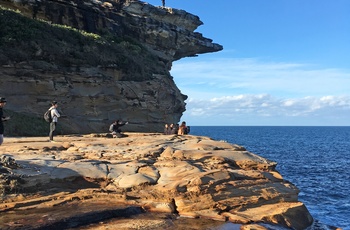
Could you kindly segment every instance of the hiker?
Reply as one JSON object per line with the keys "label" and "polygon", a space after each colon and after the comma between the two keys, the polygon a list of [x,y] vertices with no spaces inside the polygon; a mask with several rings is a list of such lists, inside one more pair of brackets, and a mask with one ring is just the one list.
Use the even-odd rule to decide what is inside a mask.
{"label": "hiker", "polygon": [[185,135],[189,133],[189,127],[186,126],[186,122],[184,120],[179,127],[178,131],[178,135]]}
{"label": "hiker", "polygon": [[125,136],[121,133],[121,131],[120,127],[125,125],[129,123],[127,122],[123,123],[122,121],[117,120],[115,121],[110,125],[109,130],[113,136],[113,138],[121,137]]}
{"label": "hiker", "polygon": [[166,124],[165,125],[164,130],[164,134],[167,135],[171,134],[171,129],[170,125]]}
{"label": "hiker", "polygon": [[58,117],[60,117],[60,115],[57,109],[58,105],[58,102],[56,101],[52,101],[50,109],[49,108],[52,121],[50,123],[50,127],[49,140],[50,142],[54,142],[53,137],[54,136],[54,132],[56,129],[57,123],[58,121]]}
{"label": "hiker", "polygon": [[170,126],[170,134],[177,134],[178,132],[178,124],[176,124],[172,123]]}
{"label": "hiker", "polygon": [[165,7],[165,0],[162,0],[162,6]]}
{"label": "hiker", "polygon": [[6,117],[3,115],[3,108],[6,104],[6,102],[7,102],[5,98],[1,97],[0,98],[0,119],[1,117],[0,122],[0,145],[2,145],[3,141],[4,127],[3,122],[9,120],[10,120],[10,116]]}

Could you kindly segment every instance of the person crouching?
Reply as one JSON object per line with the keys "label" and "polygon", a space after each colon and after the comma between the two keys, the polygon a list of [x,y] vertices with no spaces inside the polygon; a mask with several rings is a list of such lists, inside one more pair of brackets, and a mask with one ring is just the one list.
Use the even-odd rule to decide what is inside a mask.
{"label": "person crouching", "polygon": [[129,123],[127,122],[124,123],[118,120],[117,120],[113,122],[110,126],[109,130],[111,133],[114,139],[115,138],[119,137],[119,138],[124,136],[121,132],[120,126],[121,127]]}

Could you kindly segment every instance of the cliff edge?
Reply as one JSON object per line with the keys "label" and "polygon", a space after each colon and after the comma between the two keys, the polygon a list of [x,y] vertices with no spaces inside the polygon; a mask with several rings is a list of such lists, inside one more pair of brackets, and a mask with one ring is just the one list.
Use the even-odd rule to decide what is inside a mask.
{"label": "cliff edge", "polygon": [[[61,133],[82,133],[101,132],[115,119],[129,120],[128,131],[161,131],[165,123],[178,123],[185,109],[185,101],[187,97],[178,89],[169,73],[173,61],[203,53],[221,51],[222,47],[194,31],[203,24],[198,17],[182,10],[162,7],[155,7],[142,1],[70,1],[66,0],[52,1],[17,1],[1,0],[0,17],[0,82],[1,96],[8,99],[7,109],[18,115],[41,119],[51,100],[59,100],[61,112],[67,117],[63,123]],[[35,131],[39,125],[35,123],[33,127],[28,126],[26,135],[44,135]],[[15,135],[18,128],[10,128],[9,133]],[[8,8],[21,11],[21,13],[10,11]]]}
{"label": "cliff edge", "polygon": [[[47,142],[45,137],[17,138],[7,138],[2,148],[3,155],[0,155],[0,178],[2,195],[0,205],[0,229],[64,229],[78,227],[85,229],[108,229],[108,226],[119,229],[135,229],[138,214],[145,212],[158,212],[171,214],[182,217],[191,217],[186,228],[177,229],[191,229],[195,222],[192,218],[218,220],[210,223],[219,226],[226,222],[242,225],[242,229],[305,229],[313,225],[313,219],[304,204],[298,200],[298,188],[284,179],[275,169],[276,163],[258,156],[237,145],[212,140],[207,137],[186,135],[182,136],[147,133],[128,133],[126,138],[111,139],[102,134],[59,136],[56,143]],[[169,229],[176,220],[169,217],[147,229]],[[134,227],[122,228],[123,224],[116,217],[127,217],[125,221]],[[95,227],[86,228],[90,224],[96,224]],[[144,220],[142,227],[148,226]]]}

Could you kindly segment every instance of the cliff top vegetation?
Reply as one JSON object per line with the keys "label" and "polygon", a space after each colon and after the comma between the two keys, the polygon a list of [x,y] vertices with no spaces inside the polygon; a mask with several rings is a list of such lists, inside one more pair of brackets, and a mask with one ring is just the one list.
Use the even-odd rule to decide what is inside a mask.
{"label": "cliff top vegetation", "polygon": [[127,80],[140,81],[150,79],[153,73],[160,73],[164,74],[164,68],[157,68],[158,58],[150,53],[138,42],[129,37],[117,37],[106,30],[102,31],[98,34],[89,33],[75,29],[69,26],[53,24],[42,20],[34,20],[24,16],[18,11],[10,10],[0,6],[0,65],[12,65],[18,63],[25,62],[35,68],[47,71],[52,71],[66,69],[68,72],[81,67],[92,67],[113,68],[122,71],[124,78],[119,80]]}

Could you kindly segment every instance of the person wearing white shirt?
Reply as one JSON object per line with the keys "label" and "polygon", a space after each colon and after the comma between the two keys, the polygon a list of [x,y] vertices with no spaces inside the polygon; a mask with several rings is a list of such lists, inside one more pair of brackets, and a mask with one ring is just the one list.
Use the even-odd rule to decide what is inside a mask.
{"label": "person wearing white shirt", "polygon": [[54,100],[51,104],[53,105],[50,108],[51,116],[52,120],[50,124],[50,131],[49,135],[50,141],[53,141],[54,132],[56,129],[57,124],[58,120],[58,117],[60,117],[60,115],[57,109],[58,105],[59,104],[55,101]]}

